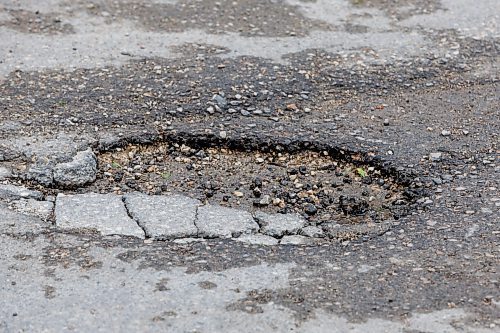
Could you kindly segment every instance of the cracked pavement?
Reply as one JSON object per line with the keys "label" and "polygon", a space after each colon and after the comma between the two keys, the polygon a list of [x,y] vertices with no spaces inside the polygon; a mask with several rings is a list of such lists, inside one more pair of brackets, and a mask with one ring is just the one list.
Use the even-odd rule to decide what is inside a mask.
{"label": "cracked pavement", "polygon": [[46,331],[301,332],[499,332],[500,192],[499,3],[495,0],[203,0],[85,0],[0,0],[0,278],[0,332]]}

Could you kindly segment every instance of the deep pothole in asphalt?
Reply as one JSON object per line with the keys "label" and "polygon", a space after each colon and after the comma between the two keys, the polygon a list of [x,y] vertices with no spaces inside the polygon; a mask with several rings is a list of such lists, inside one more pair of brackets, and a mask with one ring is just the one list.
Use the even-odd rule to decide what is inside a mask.
{"label": "deep pothole in asphalt", "polygon": [[264,211],[270,213],[299,213],[312,225],[321,225],[327,223],[350,225],[378,223],[399,218],[409,213],[411,203],[404,185],[397,182],[390,176],[373,166],[355,164],[333,158],[327,151],[275,152],[242,151],[217,147],[206,147],[202,148],[181,144],[164,142],[151,145],[130,145],[103,153],[98,156],[99,169],[97,179],[92,185],[86,187],[84,191],[121,194],[136,191],[154,195],[164,195],[174,193],[184,194],[207,203],[251,211]]}

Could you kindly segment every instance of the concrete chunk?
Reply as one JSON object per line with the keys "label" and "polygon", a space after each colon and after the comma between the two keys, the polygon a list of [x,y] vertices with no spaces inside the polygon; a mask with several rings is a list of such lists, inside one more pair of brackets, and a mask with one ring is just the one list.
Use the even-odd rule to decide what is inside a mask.
{"label": "concrete chunk", "polygon": [[38,217],[44,220],[48,220],[53,212],[54,206],[53,202],[47,201],[40,201],[32,199],[21,199],[13,202],[12,207],[17,211],[30,215]]}
{"label": "concrete chunk", "polygon": [[212,238],[225,238],[236,237],[242,234],[249,234],[257,231],[259,227],[249,212],[239,210],[220,206],[211,205],[207,205],[198,208],[198,214],[196,224],[200,236]]}
{"label": "concrete chunk", "polygon": [[22,198],[26,199],[31,198],[31,199],[40,200],[43,198],[43,194],[38,191],[30,190],[22,186],[18,186],[12,185],[6,184],[8,185],[0,185],[0,199],[7,200],[18,200]]}
{"label": "concrete chunk", "polygon": [[37,234],[43,231],[43,229],[48,227],[50,225],[48,223],[44,223],[41,219],[33,216],[23,214],[15,211],[11,209],[5,204],[0,203],[0,234],[15,234],[19,235],[30,234]]}
{"label": "concrete chunk", "polygon": [[55,183],[64,187],[72,188],[81,186],[95,181],[97,172],[97,160],[95,155],[90,148],[88,149],[77,153],[70,162],[60,163],[55,166],[53,172],[53,178]]}
{"label": "concrete chunk", "polygon": [[278,239],[274,238],[270,236],[255,234],[251,234],[247,235],[243,235],[235,239],[237,241],[250,244],[259,245],[265,245],[270,246],[279,244],[278,243]]}
{"label": "concrete chunk", "polygon": [[121,196],[110,194],[101,194],[89,193],[91,194],[69,195],[59,194],[56,199],[55,214],[56,222],[56,226],[63,230],[74,230],[85,229],[98,231],[103,235],[117,235],[132,236],[140,238],[145,238],[144,232],[128,215]]}
{"label": "concrete chunk", "polygon": [[301,229],[300,234],[307,237],[318,238],[324,237],[324,233],[322,229],[318,227],[314,226],[309,226]]}
{"label": "concrete chunk", "polygon": [[145,231],[147,236],[156,239],[168,240],[178,238],[183,238],[196,236],[198,231],[195,225],[196,211],[201,202],[182,195],[158,196],[151,196],[140,193],[132,193],[124,196],[126,206],[130,214],[133,218]]}
{"label": "concrete chunk", "polygon": [[310,239],[304,236],[296,235],[292,235],[290,236],[285,236],[280,240],[280,244],[283,245],[299,245],[308,244],[311,242]]}
{"label": "concrete chunk", "polygon": [[304,227],[306,223],[305,219],[295,214],[268,214],[261,212],[256,212],[255,217],[261,226],[260,232],[267,235],[275,237],[280,237],[284,235],[296,234],[300,228]]}

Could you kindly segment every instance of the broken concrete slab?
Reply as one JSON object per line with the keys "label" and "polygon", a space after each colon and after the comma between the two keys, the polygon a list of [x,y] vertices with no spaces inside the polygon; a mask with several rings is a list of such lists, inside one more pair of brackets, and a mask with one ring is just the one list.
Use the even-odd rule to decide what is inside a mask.
{"label": "broken concrete slab", "polygon": [[53,212],[54,207],[54,203],[49,201],[40,201],[32,199],[21,199],[15,201],[11,203],[13,209],[24,214],[35,216],[40,218],[45,221],[49,219]]}
{"label": "broken concrete slab", "polygon": [[29,198],[37,200],[42,200],[43,196],[42,192],[27,189],[26,187],[13,185],[9,184],[2,184],[0,187],[0,199],[7,200],[17,200],[23,198],[27,199]]}
{"label": "broken concrete slab", "polygon": [[268,246],[277,245],[279,241],[277,239],[270,236],[255,234],[246,234],[234,239],[237,241],[250,244],[259,245],[266,245]]}
{"label": "broken concrete slab", "polygon": [[249,212],[215,205],[207,205],[198,208],[198,212],[197,216],[196,225],[198,229],[199,236],[211,238],[224,238],[237,237],[242,234],[248,234],[256,232],[259,228],[258,224],[257,224]]}
{"label": "broken concrete slab", "polygon": [[124,196],[124,201],[127,209],[132,217],[145,231],[147,237],[163,240],[168,240],[196,236],[198,231],[195,225],[196,211],[201,202],[182,195],[156,196],[151,196],[140,193],[132,193]]}
{"label": "broken concrete slab", "polygon": [[256,212],[254,215],[258,222],[261,227],[260,232],[266,235],[276,237],[280,237],[284,235],[296,234],[300,228],[304,227],[306,223],[305,219],[295,214],[269,214],[262,212]]}
{"label": "broken concrete slab", "polygon": [[41,232],[50,225],[39,218],[21,213],[13,210],[9,208],[6,204],[0,203],[0,234],[11,234],[20,235],[33,234],[37,234]]}
{"label": "broken concrete slab", "polygon": [[280,244],[283,245],[301,245],[310,243],[310,239],[304,236],[296,235],[292,235],[288,236],[284,236],[280,241]]}
{"label": "broken concrete slab", "polygon": [[41,185],[47,186],[51,186],[53,183],[53,170],[51,165],[40,163],[36,163],[31,165],[28,170],[26,175],[26,179],[34,181]]}
{"label": "broken concrete slab", "polygon": [[308,226],[303,228],[298,232],[302,235],[307,237],[316,238],[320,238],[324,237],[324,233],[322,229],[318,227],[314,226]]}
{"label": "broken concrete slab", "polygon": [[66,230],[94,230],[99,232],[103,235],[117,235],[132,236],[140,238],[145,238],[145,233],[137,224],[133,219],[128,216],[125,206],[122,200],[122,196],[111,194],[101,194],[91,193],[89,194],[69,195],[59,194],[56,199],[55,212],[55,217],[56,225],[59,229]]}
{"label": "broken concrete slab", "polygon": [[90,148],[88,149],[77,153],[70,162],[60,163],[55,166],[53,170],[53,178],[55,183],[66,188],[75,188],[95,181],[97,172],[97,160],[95,155]]}

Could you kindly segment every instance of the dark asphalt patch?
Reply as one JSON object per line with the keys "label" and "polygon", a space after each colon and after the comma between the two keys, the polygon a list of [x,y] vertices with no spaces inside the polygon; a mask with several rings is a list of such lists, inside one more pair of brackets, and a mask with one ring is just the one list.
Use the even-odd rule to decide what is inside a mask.
{"label": "dark asphalt patch", "polygon": [[126,3],[106,0],[106,1],[90,2],[86,1],[85,6],[90,14],[103,16],[110,22],[117,19],[124,18],[139,22],[146,29],[155,31],[176,32],[185,31],[191,29],[202,29],[210,33],[219,33],[236,32],[243,36],[306,36],[310,30],[329,29],[329,25],[324,22],[312,20],[303,16],[301,12],[294,6],[290,6],[281,0],[276,1],[262,0],[241,0],[237,1],[229,0],[208,0],[202,1],[182,0],[174,4],[154,4],[137,1]]}

